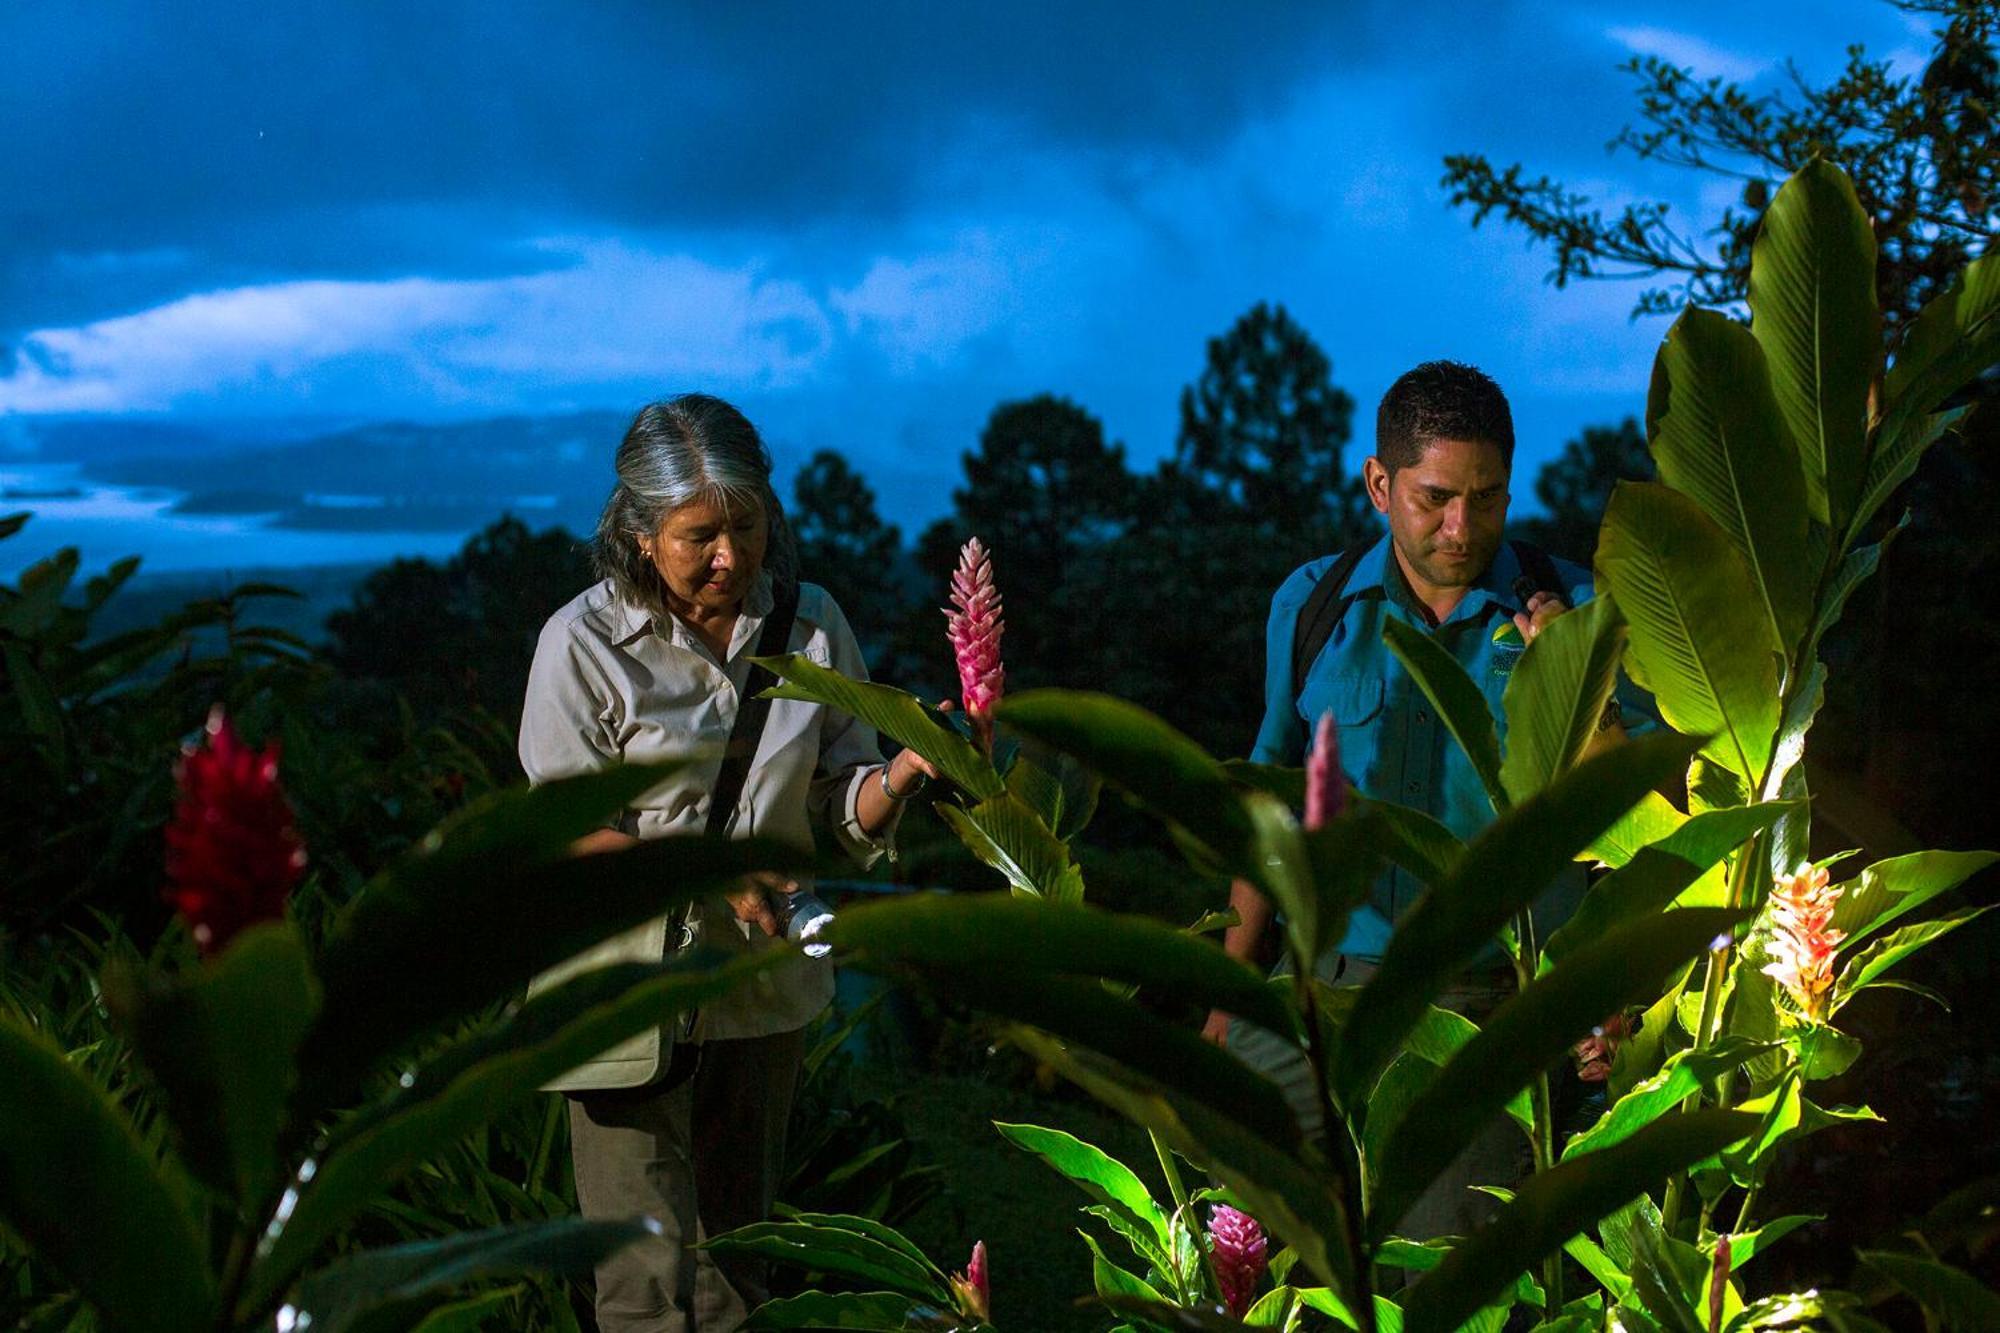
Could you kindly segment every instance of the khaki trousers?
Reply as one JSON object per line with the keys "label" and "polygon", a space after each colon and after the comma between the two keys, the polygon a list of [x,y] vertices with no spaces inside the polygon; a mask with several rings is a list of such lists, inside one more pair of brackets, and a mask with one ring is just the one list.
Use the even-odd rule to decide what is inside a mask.
{"label": "khaki trousers", "polygon": [[645,1214],[659,1220],[663,1234],[634,1243],[597,1266],[595,1310],[601,1333],[730,1333],[768,1296],[762,1262],[716,1258],[694,1247],[702,1240],[768,1218],[783,1168],[785,1136],[804,1052],[803,1029],[764,1037],[714,1040],[703,1044],[695,1074],[671,1085],[581,1094],[569,1098],[572,1156],[580,1211],[587,1218],[613,1219]]}
{"label": "khaki trousers", "polygon": [[[1415,1241],[1467,1235],[1503,1207],[1495,1197],[1470,1188],[1474,1185],[1515,1186],[1532,1171],[1532,1153],[1525,1136],[1511,1119],[1501,1115],[1474,1137],[1454,1163],[1433,1182],[1396,1227],[1396,1234]],[[1325,1129],[1311,1067],[1299,1048],[1261,1028],[1238,1020],[1231,1023],[1226,1048],[1251,1068],[1276,1082],[1308,1139],[1320,1139]],[[1512,981],[1484,985],[1467,980],[1451,987],[1438,999],[1438,1005],[1481,1023],[1513,993]],[[1321,961],[1320,978],[1344,986],[1361,986],[1375,975],[1376,963],[1356,958],[1333,955]]]}

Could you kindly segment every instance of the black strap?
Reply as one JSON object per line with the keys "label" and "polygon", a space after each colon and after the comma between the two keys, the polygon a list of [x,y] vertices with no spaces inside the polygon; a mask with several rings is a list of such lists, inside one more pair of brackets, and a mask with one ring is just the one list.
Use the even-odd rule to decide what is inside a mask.
{"label": "black strap", "polygon": [[1341,595],[1360,559],[1381,539],[1377,538],[1350,546],[1341,552],[1324,573],[1301,608],[1294,627],[1291,681],[1294,701],[1302,694],[1307,671],[1323,649],[1354,599]]}
{"label": "black strap", "polygon": [[[1351,605],[1354,597],[1344,595],[1345,587],[1359,561],[1376,544],[1373,540],[1345,548],[1328,568],[1301,607],[1294,629],[1292,660],[1292,697],[1296,700],[1303,692],[1306,674]],[[1549,592],[1566,599],[1566,591],[1552,558],[1538,546],[1520,539],[1509,542],[1531,592]]]}
{"label": "black strap", "polygon": [[[717,779],[711,794],[705,832],[710,836],[722,836],[735,811],[768,716],[771,700],[762,696],[765,690],[779,683],[778,677],[762,665],[753,664],[745,684]],[[788,581],[774,588],[774,605],[762,628],[755,655],[770,658],[785,652],[800,600],[797,581]]]}

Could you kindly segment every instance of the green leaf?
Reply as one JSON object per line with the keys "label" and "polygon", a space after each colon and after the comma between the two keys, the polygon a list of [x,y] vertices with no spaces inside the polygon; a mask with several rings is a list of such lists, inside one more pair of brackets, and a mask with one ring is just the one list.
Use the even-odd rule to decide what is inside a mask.
{"label": "green leaf", "polygon": [[1844,886],[1830,925],[1846,934],[1840,952],[1852,953],[1871,933],[1955,887],[1968,878],[2000,860],[2000,855],[1990,851],[1959,852],[1928,850],[1884,860],[1871,865]]}
{"label": "green leaf", "polygon": [[[1731,1274],[1741,1272],[1753,1259],[1802,1226],[1825,1220],[1823,1215],[1787,1215],[1771,1220],[1753,1231],[1729,1235]],[[1715,1247],[1713,1242],[1706,1249],[1712,1255]]]}
{"label": "green leaf", "polygon": [[[1328,1287],[1299,1289],[1301,1304],[1335,1319],[1348,1329],[1358,1329],[1359,1325],[1348,1304]],[[1373,1300],[1377,1333],[1403,1333],[1403,1317],[1401,1307],[1383,1296],[1375,1295]]]}
{"label": "green leaf", "polygon": [[1862,1045],[1859,1040],[1831,1026],[1817,1025],[1807,1032],[1800,1043],[1801,1057],[1800,1069],[1803,1079],[1815,1081],[1837,1077],[1851,1067],[1862,1053]]}
{"label": "green leaf", "polygon": [[[1690,306],[1676,321],[1659,351],[1647,407],[1651,449],[1663,482],[1694,501],[1730,537],[1749,575],[1768,644],[1788,655],[1805,627],[1813,571],[1804,557],[1808,513],[1806,479],[1773,390],[1765,355],[1751,331],[1720,312]],[[1860,421],[1856,416],[1857,476]]]}
{"label": "green leaf", "polygon": [[1725,1333],[1756,1333],[1768,1329],[1801,1330],[1823,1330],[1827,1333],[1889,1333],[1888,1327],[1864,1313],[1862,1299],[1848,1292],[1810,1290],[1768,1297],[1750,1304],[1726,1326]]}
{"label": "green leaf", "polygon": [[[1439,1266],[1453,1247],[1454,1239],[1419,1242],[1391,1237],[1375,1249],[1374,1258],[1377,1264],[1413,1272],[1427,1272]],[[1503,1310],[1517,1302],[1540,1306],[1546,1299],[1543,1288],[1527,1273],[1522,1272],[1502,1302],[1496,1303]],[[1505,1201],[1511,1201],[1511,1192],[1506,1192],[1509,1197]]]}
{"label": "green leaf", "polygon": [[1952,395],[2000,360],[2000,254],[1988,254],[1972,262],[1946,292],[1929,302],[1907,328],[1885,379],[1881,419],[1851,531],[1857,532],[1896,488],[1913,474],[1928,439],[1924,420]]}
{"label": "green leaf", "polygon": [[[1840,532],[1860,488],[1865,460],[1868,393],[1880,370],[1881,319],[1875,294],[1876,243],[1867,215],[1846,175],[1829,161],[1815,160],[1793,175],[1777,193],[1763,219],[1754,242],[1748,288],[1752,332],[1767,357],[1770,386],[1802,466],[1812,517]],[[1760,478],[1763,484],[1751,494],[1767,497],[1770,478]]]}
{"label": "green leaf", "polygon": [[993,1127],[1012,1144],[1036,1156],[1107,1209],[1119,1223],[1119,1231],[1130,1239],[1144,1236],[1163,1258],[1170,1246],[1168,1220],[1142,1181],[1131,1169],[1094,1146],[1062,1131],[1033,1125],[995,1122]]}
{"label": "green leaf", "polygon": [[1945,1328],[1957,1333],[1973,1333],[2000,1328],[2000,1296],[1966,1271],[1922,1256],[1881,1250],[1857,1250],[1857,1258],[1913,1298],[1928,1314],[1942,1321]]}
{"label": "green leaf", "polygon": [[1644,1311],[1653,1316],[1659,1327],[1678,1333],[1712,1333],[1703,1312],[1707,1306],[1709,1264],[1701,1252],[1691,1245],[1669,1235],[1648,1216],[1635,1217],[1630,1227],[1633,1256],[1631,1274],[1634,1290]]}
{"label": "green leaf", "polygon": [[[563,849],[657,780],[658,772],[617,770],[507,794],[481,809],[481,819],[458,821],[377,877],[341,916],[322,950],[319,967],[324,996],[320,1018],[302,1049],[303,1105],[312,1109],[349,1096],[363,1075],[419,1035],[521,989],[531,977],[622,931],[657,919],[756,870],[804,869],[811,860],[795,846],[759,837],[725,842],[688,834],[650,840],[625,850],[583,857],[562,855],[538,863],[552,841]],[[511,812],[514,829],[503,829],[493,817]]]}
{"label": "green leaf", "polygon": [[1514,914],[1529,903],[1583,850],[1646,792],[1678,772],[1695,743],[1682,736],[1663,734],[1642,737],[1587,760],[1526,804],[1502,816],[1470,848],[1449,876],[1418,899],[1398,925],[1375,976],[1362,990],[1336,1058],[1334,1077],[1342,1105],[1350,1105],[1384,1068],[1405,1035],[1460,967],[1475,957]]}
{"label": "green leaf", "polygon": [[1507,1101],[1607,1015],[1654,993],[1674,969],[1705,951],[1711,941],[1743,916],[1725,909],[1692,909],[1625,924],[1579,950],[1495,1011],[1481,1032],[1454,1056],[1409,1110],[1391,1138],[1383,1157],[1380,1185],[1369,1220],[1370,1236],[1381,1239]]}
{"label": "green leaf", "polygon": [[934,807],[963,842],[982,863],[1000,872],[1014,892],[1055,902],[1080,902],[1081,894],[1070,895],[1072,865],[1068,847],[1055,836],[1030,807],[1008,792],[967,809],[942,801]]}
{"label": "green leaf", "polygon": [[1280,1285],[1261,1296],[1246,1313],[1243,1323],[1252,1328],[1284,1328],[1290,1319],[1298,1301],[1296,1290]]}
{"label": "green leaf", "polygon": [[1597,732],[1604,708],[1611,697],[1625,645],[1625,626],[1610,595],[1596,597],[1553,621],[1527,646],[1506,687],[1507,747],[1500,775],[1512,803],[1523,802],[1573,766]]}
{"label": "green leaf", "polygon": [[1427,886],[1442,880],[1465,854],[1467,846],[1440,821],[1423,811],[1389,802],[1355,800],[1349,807],[1357,812],[1372,812],[1386,831],[1380,849],[1388,859]]}
{"label": "green leaf", "polygon": [[1569,921],[1547,938],[1543,955],[1554,962],[1623,922],[1662,911],[1730,852],[1792,808],[1779,802],[1707,812],[1693,817],[1658,842],[1640,849],[1631,861],[1594,883]]}
{"label": "green leaf", "polygon": [[0,1180],[0,1224],[100,1311],[108,1328],[129,1333],[194,1333],[215,1327],[215,1293],[211,1271],[196,1226],[122,1114],[59,1050],[37,1035],[0,1018]]}
{"label": "green leaf", "polygon": [[1144,1321],[1149,1329],[1162,1329],[1174,1333],[1256,1333],[1253,1326],[1214,1310],[1182,1306],[1134,1295],[1099,1293],[1101,1302],[1116,1313],[1134,1316]]}
{"label": "green leaf", "polygon": [[1345,1234],[1344,1212],[1327,1169],[1271,1142],[1237,1116],[1215,1110],[1175,1088],[1031,1030],[1014,1031],[1010,1038],[1032,1057],[1045,1062],[1111,1109],[1158,1135],[1172,1149],[1221,1182],[1280,1242],[1297,1248],[1300,1262],[1322,1281],[1352,1282],[1347,1251],[1339,1238]]}
{"label": "green leaf", "polygon": [[1561,1164],[1526,1181],[1503,1212],[1452,1251],[1443,1264],[1414,1288],[1404,1302],[1405,1327],[1412,1333],[1449,1333],[1510,1285],[1515,1277],[1608,1213],[1669,1175],[1741,1138],[1755,1127],[1755,1118],[1733,1112],[1706,1111],[1663,1118],[1616,1146]]}
{"label": "green leaf", "polygon": [[913,1242],[889,1225],[872,1218],[847,1214],[831,1214],[798,1210],[779,1203],[775,1211],[785,1219],[811,1225],[851,1231],[869,1237],[903,1253],[915,1262],[927,1267],[940,1282],[946,1281],[946,1275],[933,1264]]}
{"label": "green leaf", "polygon": [[902,1250],[851,1230],[791,1221],[757,1223],[708,1239],[702,1247],[714,1254],[751,1256],[869,1283],[879,1283],[904,1296],[950,1309],[952,1303],[949,1285],[937,1280],[935,1267],[915,1262]]}
{"label": "green leaf", "polygon": [[1088,1232],[1079,1229],[1077,1234],[1081,1236],[1092,1255],[1093,1288],[1100,1299],[1119,1297],[1152,1302],[1163,1302],[1163,1296],[1143,1279],[1113,1263],[1104,1253],[1096,1238]]}
{"label": "green leaf", "polygon": [[642,1218],[612,1222],[567,1218],[493,1229],[369,1250],[342,1258],[302,1282],[293,1305],[297,1327],[310,1327],[314,1333],[352,1333],[371,1312],[453,1289],[468,1283],[532,1270],[570,1276],[588,1273],[596,1263],[630,1244],[660,1233],[658,1224]]}
{"label": "green leaf", "polygon": [[1965,908],[1942,917],[1897,929],[1883,936],[1846,962],[1836,982],[1836,993],[1843,997],[1875,980],[1905,959],[1943,936],[1999,906],[1990,904],[1984,907]]}
{"label": "green leaf", "polygon": [[1073,758],[1030,742],[1022,744],[1017,758],[1005,776],[1007,790],[1034,811],[1057,838],[1067,843],[1080,834],[1095,814],[1102,786],[1101,780]]}
{"label": "green leaf", "polygon": [[33,516],[32,511],[22,511],[0,517],[0,539],[11,537],[18,533]]}
{"label": "green leaf", "polygon": [[1301,1140],[1298,1124],[1278,1087],[1187,1027],[1160,1018],[1141,1006],[1109,992],[1096,978],[931,965],[912,973],[929,992],[987,1012],[1016,1020],[1093,1049],[1223,1115],[1229,1115],[1273,1145],[1289,1150]]}
{"label": "green leaf", "polygon": [[889,686],[855,680],[815,663],[801,653],[753,660],[782,678],[782,683],[766,691],[765,698],[813,701],[848,714],[933,763],[944,776],[981,801],[1001,795],[1007,788],[980,749],[938,720],[914,695]]}
{"label": "green leaf", "polygon": [[1429,634],[1393,617],[1385,617],[1381,636],[1427,699],[1469,760],[1496,811],[1506,811],[1511,801],[1502,779],[1497,729],[1484,695],[1457,660]]}
{"label": "green leaf", "polygon": [[994,894],[966,895],[925,894],[878,901],[843,912],[826,935],[840,949],[854,951],[859,964],[876,967],[907,963],[970,976],[1069,973],[1130,983],[1199,1007],[1220,1008],[1283,1034],[1297,1027],[1290,1010],[1257,970],[1227,955],[1214,942],[1187,934],[1147,916],[1112,913],[1084,905],[1059,905]]}
{"label": "green leaf", "polygon": [[22,639],[35,639],[50,625],[61,609],[63,599],[79,569],[80,559],[77,548],[65,547],[31,566],[21,573],[16,583],[16,596],[0,606],[0,630],[5,630]]}
{"label": "green leaf", "polygon": [[35,664],[31,649],[26,642],[10,640],[0,645],[0,661],[4,661],[6,672],[28,733],[41,743],[51,767],[59,774],[67,770],[68,756],[64,717],[61,705],[46,677]]}
{"label": "green leaf", "polygon": [[304,944],[290,925],[272,923],[252,927],[236,938],[209,966],[182,978],[128,969],[111,969],[104,979],[105,998],[162,1090],[177,1146],[194,1172],[219,1193],[246,1206],[275,1184],[280,1171],[278,1148],[285,1111],[295,1085],[297,1048],[319,1002]]}
{"label": "green leaf", "polygon": [[1621,482],[1615,489],[1604,519],[1596,560],[1600,586],[1610,588],[1631,630],[1625,666],[1635,682],[1653,693],[1665,720],[1679,732],[1710,737],[1702,753],[1746,779],[1753,791],[1762,785],[1779,719],[1778,663],[1762,601],[1744,559],[1725,532],[1691,499],[1661,484]]}
{"label": "green leaf", "polygon": [[1850,539],[1865,532],[1865,525],[1912,475],[1922,458],[1937,441],[1961,427],[1974,408],[1968,405],[1917,417],[1901,411],[1886,419],[1877,431],[1866,480],[1849,531]]}
{"label": "green leaf", "polygon": [[1631,1280],[1604,1249],[1586,1235],[1576,1235],[1564,1243],[1564,1251],[1607,1291],[1615,1302],[1622,1302],[1631,1292]]}
{"label": "green leaf", "polygon": [[1845,555],[1820,599],[1818,613],[1809,633],[1803,658],[1816,658],[1820,642],[1831,628],[1839,622],[1854,591],[1878,570],[1882,558],[1891,542],[1909,523],[1911,515],[1906,511],[1901,520],[1876,542],[1851,550]]}
{"label": "green leaf", "polygon": [[761,1330],[829,1329],[850,1330],[873,1330],[877,1333],[901,1332],[913,1317],[928,1308],[907,1296],[889,1292],[839,1293],[809,1291],[794,1297],[770,1301],[759,1306],[742,1326],[746,1333],[756,1333]]}
{"label": "green leaf", "polygon": [[1626,865],[1642,848],[1661,841],[1687,821],[1689,817],[1656,792],[1649,792],[1591,845],[1586,854],[1589,859],[1616,868]]}
{"label": "green leaf", "polygon": [[1190,739],[1147,711],[1105,694],[1043,689],[1008,697],[997,709],[998,720],[1030,738],[1076,758],[1213,855],[1221,869],[1261,882],[1261,867],[1250,864],[1251,825],[1239,789],[1224,768]]}
{"label": "green leaf", "polygon": [[297,1172],[283,1212],[260,1241],[245,1300],[252,1311],[266,1307],[339,1228],[414,1166],[436,1155],[514,1105],[535,1095],[540,1086],[602,1051],[690,1007],[726,993],[747,976],[766,970],[790,955],[774,949],[713,968],[711,955],[659,964],[626,964],[587,972],[533,998],[494,1028],[443,1053],[387,1100],[346,1121]]}
{"label": "green leaf", "polygon": [[[1464,1015],[1434,1006],[1427,1006],[1425,1014],[1410,1031],[1405,1043],[1408,1052],[1434,1065],[1443,1066],[1480,1032],[1479,1027]],[[1532,1127],[1532,1113],[1527,1094],[1524,1090],[1507,1103],[1506,1112],[1525,1129]],[[1375,1111],[1371,1104],[1369,1111],[1372,1121]]]}
{"label": "green leaf", "polygon": [[1562,1151],[1563,1161],[1619,1143],[1668,1112],[1721,1075],[1755,1057],[1781,1049],[1781,1044],[1755,1042],[1727,1035],[1705,1050],[1691,1048],[1671,1054],[1658,1072],[1640,1082],[1611,1106],[1592,1127],[1572,1137]]}

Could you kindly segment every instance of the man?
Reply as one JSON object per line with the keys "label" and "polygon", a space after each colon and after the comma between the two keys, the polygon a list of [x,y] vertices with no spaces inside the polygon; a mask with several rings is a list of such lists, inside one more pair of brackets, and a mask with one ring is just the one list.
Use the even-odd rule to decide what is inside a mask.
{"label": "man", "polygon": [[[1483,693],[1504,738],[1503,692],[1523,649],[1555,616],[1592,595],[1588,571],[1503,540],[1514,439],[1508,402],[1492,379],[1468,365],[1434,360],[1406,372],[1387,391],[1378,410],[1376,454],[1364,463],[1365,490],[1389,531],[1364,551],[1325,557],[1296,570],[1273,598],[1267,633],[1266,708],[1252,760],[1296,767],[1319,717],[1330,713],[1338,727],[1341,764],[1362,795],[1423,809],[1469,840],[1495,818],[1483,784],[1429,703],[1381,639],[1383,620],[1393,617],[1424,631],[1456,658]],[[1516,1177],[1526,1141],[1503,1121],[1421,1202],[1399,1230],[1412,1236],[1464,1233],[1491,1207],[1491,1199],[1464,1190],[1469,1182],[1506,1183]],[[1373,973],[1396,919],[1421,889],[1406,872],[1391,869],[1354,913],[1344,940],[1315,966],[1321,979],[1359,986]],[[1308,1070],[1277,1037],[1214,1013],[1203,1033],[1278,1079],[1310,1133],[1320,1128]],[[1508,963],[1496,944],[1443,1001],[1479,1022],[1516,988]],[[1228,953],[1254,958],[1273,917],[1269,901],[1240,880],[1230,894],[1241,921],[1224,936]],[[1537,900],[1537,918],[1566,918],[1584,888],[1580,868]],[[1600,744],[1621,734],[1615,702],[1601,724]]]}

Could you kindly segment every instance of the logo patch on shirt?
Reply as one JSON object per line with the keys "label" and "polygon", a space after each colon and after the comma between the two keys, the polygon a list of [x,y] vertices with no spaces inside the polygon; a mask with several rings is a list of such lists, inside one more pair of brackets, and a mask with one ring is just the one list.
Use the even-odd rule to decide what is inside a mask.
{"label": "logo patch on shirt", "polygon": [[831,669],[830,651],[827,646],[822,644],[812,643],[800,650],[800,654],[819,666]]}
{"label": "logo patch on shirt", "polygon": [[1496,676],[1511,676],[1525,649],[1525,645],[1506,643],[1493,643],[1492,648],[1491,673]]}

